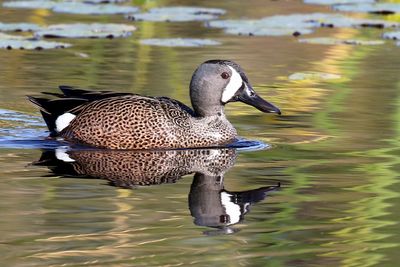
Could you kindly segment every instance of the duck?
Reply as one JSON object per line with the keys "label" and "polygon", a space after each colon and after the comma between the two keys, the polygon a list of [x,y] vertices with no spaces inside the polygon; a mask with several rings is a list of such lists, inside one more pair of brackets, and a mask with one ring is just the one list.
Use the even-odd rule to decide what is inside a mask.
{"label": "duck", "polygon": [[159,97],[144,96],[139,94],[108,91],[95,91],[82,89],[69,86],[59,86],[61,93],[43,93],[57,98],[38,97],[28,96],[29,101],[38,106],[50,133],[49,138],[62,139],[73,144],[78,144],[97,148],[116,149],[172,149],[218,147],[229,145],[238,139],[237,131],[227,118],[224,111],[225,105],[232,102],[242,102],[252,106],[265,113],[281,114],[280,108],[260,97],[252,87],[243,69],[235,61],[215,59],[202,62],[194,72],[189,85],[191,102],[193,109],[177,100],[165,96]]}
{"label": "duck", "polygon": [[47,167],[50,172],[46,177],[51,176],[73,178],[101,179],[108,181],[108,185],[126,189],[138,189],[145,186],[153,186],[165,184],[179,183],[184,176],[190,179],[188,175],[193,176],[188,197],[188,206],[195,225],[215,228],[204,233],[208,234],[215,234],[232,233],[239,230],[231,227],[241,222],[254,204],[264,200],[271,193],[281,189],[281,184],[258,187],[254,189],[243,191],[228,191],[224,185],[225,174],[233,168],[237,160],[238,152],[236,148],[210,148],[166,150],[122,150],[100,149],[72,149],[66,146],[60,146],[53,149],[43,149],[40,159],[31,163],[35,166]]}

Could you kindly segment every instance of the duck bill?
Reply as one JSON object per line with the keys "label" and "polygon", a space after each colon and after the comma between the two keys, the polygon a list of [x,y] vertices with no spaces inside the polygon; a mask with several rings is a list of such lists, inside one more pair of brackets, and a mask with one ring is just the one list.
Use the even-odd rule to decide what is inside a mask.
{"label": "duck bill", "polygon": [[252,106],[263,112],[268,113],[275,113],[279,115],[281,115],[281,113],[280,109],[271,103],[270,103],[259,96],[250,85],[246,84],[244,84],[243,88],[241,88],[236,96],[237,101],[240,101],[247,104]]}

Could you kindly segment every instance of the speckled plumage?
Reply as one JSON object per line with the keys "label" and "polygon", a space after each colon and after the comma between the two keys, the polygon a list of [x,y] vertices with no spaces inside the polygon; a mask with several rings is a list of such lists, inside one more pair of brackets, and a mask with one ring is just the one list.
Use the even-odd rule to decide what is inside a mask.
{"label": "speckled plumage", "polygon": [[182,150],[161,150],[157,151],[151,150],[144,151],[132,150],[91,150],[76,150],[66,151],[70,160],[65,162],[57,158],[57,153],[54,151],[44,151],[39,161],[33,163],[36,165],[48,166],[52,171],[58,175],[77,176],[86,176],[97,178],[105,179],[120,187],[133,187],[139,185],[151,185],[165,183],[173,183],[185,175],[195,172],[199,172],[209,176],[221,176],[234,165],[236,158],[236,149],[204,149]]}
{"label": "speckled plumage", "polygon": [[254,91],[240,66],[231,61],[223,60],[210,60],[200,65],[193,74],[190,85],[190,94],[193,110],[176,100],[166,97],[150,97],[127,93],[119,93],[108,91],[89,91],[66,86],[59,86],[63,94],[51,93],[46,93],[59,98],[53,100],[44,98],[29,97],[30,101],[39,106],[52,137],[61,137],[68,141],[103,148],[118,149],[193,148],[223,146],[233,142],[238,137],[235,129],[227,119],[224,113],[224,105],[230,102],[240,101],[253,106],[264,112],[274,112],[280,114],[279,109],[261,98]]}
{"label": "speckled plumage", "polygon": [[223,114],[211,117],[194,117],[180,102],[165,97],[161,98],[153,98],[134,95],[123,95],[94,101],[84,106],[77,117],[59,135],[68,140],[95,146],[116,149],[142,149],[159,148],[206,147],[227,144],[233,141],[236,137],[236,131]]}

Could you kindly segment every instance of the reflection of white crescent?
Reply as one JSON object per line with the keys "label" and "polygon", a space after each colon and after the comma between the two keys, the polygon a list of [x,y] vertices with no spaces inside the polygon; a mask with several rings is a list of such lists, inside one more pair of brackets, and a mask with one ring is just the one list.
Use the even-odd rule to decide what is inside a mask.
{"label": "reflection of white crescent", "polygon": [[221,192],[221,202],[226,212],[230,217],[229,225],[234,224],[239,222],[241,214],[241,211],[240,206],[232,202],[232,195],[225,192]]}

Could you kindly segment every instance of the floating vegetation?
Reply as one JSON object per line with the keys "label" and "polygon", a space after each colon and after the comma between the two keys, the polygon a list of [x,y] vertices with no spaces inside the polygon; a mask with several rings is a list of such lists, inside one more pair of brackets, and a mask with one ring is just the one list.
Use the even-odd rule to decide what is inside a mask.
{"label": "floating vegetation", "polygon": [[380,45],[384,44],[384,40],[369,40],[349,39],[339,39],[326,37],[323,37],[319,38],[313,38],[299,39],[299,42],[304,43],[313,44],[334,45]]}
{"label": "floating vegetation", "polygon": [[217,15],[217,16],[225,14],[227,12],[223,9],[215,8],[200,7],[190,6],[176,6],[172,7],[166,7],[154,8],[150,9],[150,12],[161,14],[168,14],[173,13],[180,12],[188,14],[200,15],[202,14]]}
{"label": "floating vegetation", "polygon": [[17,8],[36,9],[50,9],[54,7],[54,6],[58,3],[53,1],[39,0],[29,0],[27,1],[15,1],[3,2],[3,7],[13,8]]}
{"label": "floating vegetation", "polygon": [[340,75],[336,74],[320,72],[315,72],[309,71],[311,72],[300,72],[292,74],[288,77],[290,81],[291,80],[297,81],[306,80],[331,80],[343,78]]}
{"label": "floating vegetation", "polygon": [[183,38],[170,38],[160,39],[157,38],[153,39],[146,39],[140,40],[140,43],[146,45],[158,46],[175,47],[197,47],[215,45],[219,45],[222,43],[209,39],[205,39]]}
{"label": "floating vegetation", "polygon": [[27,32],[36,31],[41,29],[41,27],[36,24],[28,23],[4,23],[0,22],[0,31],[10,31],[23,32]]}
{"label": "floating vegetation", "polygon": [[111,4],[109,3],[115,4],[120,3],[127,2],[127,0],[83,0],[83,3],[94,4]]}
{"label": "floating vegetation", "polygon": [[387,39],[400,40],[400,31],[396,31],[394,32],[387,32],[383,34],[383,38]]}
{"label": "floating vegetation", "polygon": [[394,3],[376,3],[370,4],[366,3],[366,4],[339,5],[335,5],[333,6],[334,10],[346,12],[356,12],[369,13],[387,15],[391,14],[400,13],[400,4]]}
{"label": "floating vegetation", "polygon": [[22,49],[33,50],[33,49],[40,50],[45,49],[66,48],[71,46],[71,45],[67,43],[53,42],[46,41],[23,37],[24,36],[17,36],[0,33],[0,48],[5,49]]}
{"label": "floating vegetation", "polygon": [[52,11],[61,13],[80,14],[102,15],[119,14],[129,14],[134,13],[139,11],[138,7],[126,6],[122,6],[111,4],[98,4],[100,5],[84,3],[76,2],[65,2],[63,3],[59,3],[52,8]]}
{"label": "floating vegetation", "polygon": [[304,0],[304,3],[309,4],[329,5],[342,4],[359,4],[370,3],[374,3],[377,1],[373,0]]}
{"label": "floating vegetation", "polygon": [[[97,0],[88,0],[93,2],[88,3],[82,2],[59,2],[51,1],[35,0],[30,1],[16,1],[4,2],[3,7],[14,8],[42,9],[51,9],[52,11],[61,13],[80,14],[102,15],[111,14],[129,14],[134,13],[139,11],[138,7],[129,6],[125,6],[110,4],[94,4]],[[100,0],[99,3],[103,3]]]}
{"label": "floating vegetation", "polygon": [[51,38],[117,38],[130,36],[132,32],[136,30],[136,27],[132,25],[120,24],[108,24],[94,23],[90,24],[76,23],[74,24],[64,24],[52,25],[45,29],[35,32],[35,37],[40,38],[40,37]]}
{"label": "floating vegetation", "polygon": [[177,6],[175,7],[170,7],[154,8],[150,9],[147,13],[136,14],[128,16],[127,18],[132,20],[145,21],[153,21],[160,22],[164,21],[169,22],[174,22],[197,21],[203,21],[217,19],[221,15],[225,14],[226,10],[214,8],[192,7]]}
{"label": "floating vegetation", "polygon": [[303,14],[281,15],[267,17],[257,20],[216,20],[208,22],[206,25],[211,27],[224,29],[226,33],[244,35],[297,35],[312,33],[314,28],[323,27],[369,27],[378,28],[399,27],[400,23],[382,20],[353,18],[338,14],[311,13],[313,14]]}
{"label": "floating vegetation", "polygon": [[269,20],[265,19],[259,20],[226,20],[210,21],[207,26],[215,28],[221,28],[225,29],[225,32],[231,34],[255,36],[273,36],[294,35],[296,36],[304,34],[309,34],[313,32],[309,24],[305,25],[298,25],[298,26],[290,24],[290,22],[286,24],[281,24],[277,23],[273,19]]}

